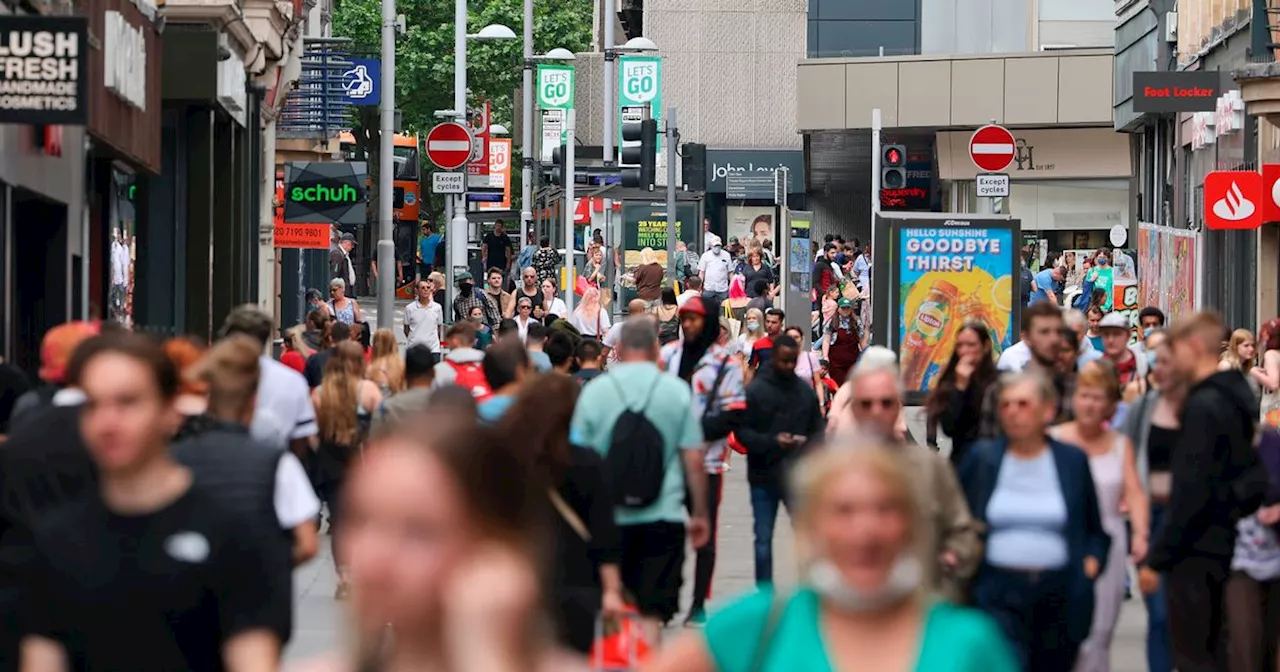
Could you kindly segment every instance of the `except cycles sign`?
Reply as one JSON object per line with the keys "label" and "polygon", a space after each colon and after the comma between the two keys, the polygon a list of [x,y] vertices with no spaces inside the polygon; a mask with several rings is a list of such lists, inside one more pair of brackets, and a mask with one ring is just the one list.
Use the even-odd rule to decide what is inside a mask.
{"label": "except cycles sign", "polygon": [[284,207],[284,223],[362,224],[366,222],[366,188],[367,172],[365,162],[290,162],[285,164]]}
{"label": "except cycles sign", "polygon": [[[661,123],[662,105],[661,82],[661,56],[645,56],[625,55],[619,58],[620,81],[619,85],[618,146],[622,146],[621,130],[623,121],[633,121],[645,118],[653,118]],[[657,147],[660,151],[662,139],[659,135]],[[642,114],[647,107],[648,115]]]}

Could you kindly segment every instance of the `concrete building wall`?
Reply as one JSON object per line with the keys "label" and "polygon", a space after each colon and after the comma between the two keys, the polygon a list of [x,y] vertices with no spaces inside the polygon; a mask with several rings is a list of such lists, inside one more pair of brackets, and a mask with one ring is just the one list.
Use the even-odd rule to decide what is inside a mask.
{"label": "concrete building wall", "polygon": [[686,0],[647,0],[644,19],[646,35],[658,45],[663,59],[663,107],[676,107],[682,141],[697,141],[716,147],[739,148],[800,148],[803,140],[796,130],[796,64],[806,56],[807,0],[703,0],[697,3]]}

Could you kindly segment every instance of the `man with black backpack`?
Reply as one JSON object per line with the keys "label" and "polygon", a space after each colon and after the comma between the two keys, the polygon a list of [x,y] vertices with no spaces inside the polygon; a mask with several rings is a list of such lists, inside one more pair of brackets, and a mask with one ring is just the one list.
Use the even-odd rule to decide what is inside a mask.
{"label": "man with black backpack", "polygon": [[[572,419],[570,438],[572,443],[597,450],[604,458],[615,493],[615,516],[622,538],[621,577],[644,620],[645,633],[651,645],[658,642],[662,626],[678,612],[686,536],[696,549],[708,542],[707,479],[703,468],[704,438],[701,421],[694,413],[690,387],[680,378],[663,373],[656,364],[658,345],[656,325],[649,319],[626,320],[616,343],[621,361],[584,386]],[[687,479],[693,516],[686,513],[685,488]]]}
{"label": "man with black backpack", "polygon": [[1228,669],[1223,655],[1225,589],[1236,547],[1237,522],[1261,507],[1270,482],[1254,448],[1255,427],[1259,416],[1258,403],[1245,377],[1237,370],[1218,371],[1220,345],[1228,333],[1218,316],[1201,312],[1180,322],[1170,333],[1175,375],[1190,387],[1180,417],[1181,426],[1171,464],[1172,487],[1161,533],[1157,534],[1148,558],[1148,567],[1165,574],[1174,668],[1185,672]]}

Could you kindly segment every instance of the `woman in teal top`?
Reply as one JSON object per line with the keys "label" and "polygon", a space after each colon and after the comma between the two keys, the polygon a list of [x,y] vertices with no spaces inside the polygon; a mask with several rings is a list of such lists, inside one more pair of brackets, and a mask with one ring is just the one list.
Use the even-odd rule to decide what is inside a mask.
{"label": "woman in teal top", "polygon": [[914,551],[925,531],[921,503],[899,454],[874,446],[834,446],[806,457],[794,469],[795,523],[802,566],[800,587],[787,593],[762,592],[747,596],[711,616],[702,632],[693,631],[659,653],[649,669],[653,672],[832,672],[855,669],[861,672],[1017,672],[1019,666],[998,627],[982,613],[930,598],[924,591],[929,582],[924,572],[935,564]]}

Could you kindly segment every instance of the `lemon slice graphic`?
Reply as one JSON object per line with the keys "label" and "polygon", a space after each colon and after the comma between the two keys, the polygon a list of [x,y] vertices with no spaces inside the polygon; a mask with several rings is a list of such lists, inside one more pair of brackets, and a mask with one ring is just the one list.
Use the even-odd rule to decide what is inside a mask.
{"label": "lemon slice graphic", "polygon": [[1010,275],[1004,275],[995,280],[991,290],[991,298],[993,305],[999,309],[1007,312],[1012,310],[1012,283]]}

